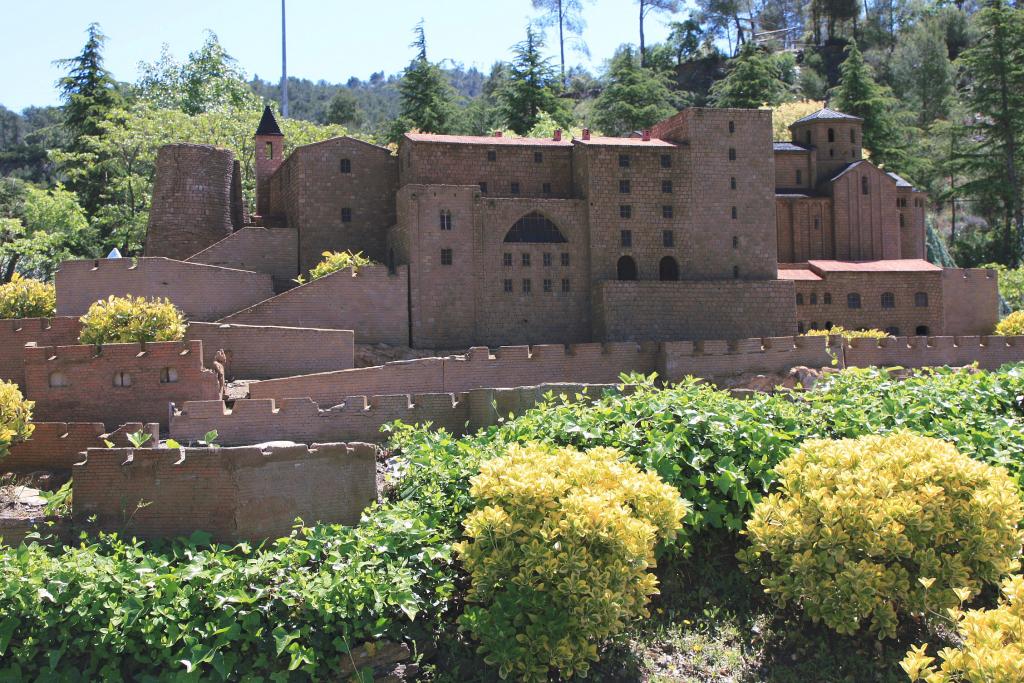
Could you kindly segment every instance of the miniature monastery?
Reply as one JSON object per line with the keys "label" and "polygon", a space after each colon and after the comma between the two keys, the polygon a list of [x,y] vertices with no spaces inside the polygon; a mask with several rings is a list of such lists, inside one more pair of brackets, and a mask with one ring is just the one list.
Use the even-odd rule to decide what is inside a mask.
{"label": "miniature monastery", "polygon": [[[285,138],[268,107],[255,134],[256,203],[251,213],[244,204],[239,163],[227,149],[176,143],[160,149],[144,257],[67,261],[56,274],[57,316],[52,319],[0,320],[0,379],[16,382],[35,405],[36,433],[0,463],[6,471],[75,470],[74,516],[117,529],[126,494],[154,503],[132,514],[133,531],[143,536],[178,534],[219,523],[214,536],[228,540],[287,531],[295,517],[350,523],[376,492],[373,452],[355,441],[381,441],[380,426],[395,420],[425,422],[460,433],[529,407],[554,383],[573,393],[619,382],[620,373],[643,372],[674,382],[687,375],[715,378],[747,372],[786,373],[793,367],[998,365],[1024,359],[1024,338],[990,336],[997,320],[997,280],[993,270],[939,268],[925,260],[925,196],[903,179],[862,159],[862,120],[826,108],[793,123],[790,141],[773,142],[770,111],[690,108],[630,137],[528,138],[406,134],[394,152],[347,136],[299,147],[285,155]],[[170,298],[189,318],[183,341],[89,346],[78,344],[79,318],[98,299],[124,294]],[[215,430],[225,450],[124,449],[127,434],[142,430],[193,445]],[[362,251],[377,263],[308,280],[308,272],[327,251]],[[799,333],[832,326],[885,329],[887,339],[838,339]],[[375,365],[356,351],[384,348],[400,360]],[[311,503],[312,480],[329,483]]]}

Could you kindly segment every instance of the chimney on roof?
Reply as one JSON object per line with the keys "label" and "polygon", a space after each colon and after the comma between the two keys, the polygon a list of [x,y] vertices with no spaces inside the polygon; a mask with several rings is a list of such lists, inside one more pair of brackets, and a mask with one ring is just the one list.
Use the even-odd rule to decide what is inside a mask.
{"label": "chimney on roof", "polygon": [[591,136],[590,129],[585,127],[582,131],[582,139],[585,140],[590,140]]}
{"label": "chimney on roof", "polygon": [[642,134],[642,140],[645,141],[650,141],[651,137],[651,130],[649,129],[643,129]]}
{"label": "chimney on roof", "polygon": [[502,138],[503,134],[501,130],[497,130],[493,132],[493,137],[498,138]]}
{"label": "chimney on roof", "polygon": [[562,130],[560,129],[555,129],[553,135],[553,140],[556,141],[561,141],[562,137]]}

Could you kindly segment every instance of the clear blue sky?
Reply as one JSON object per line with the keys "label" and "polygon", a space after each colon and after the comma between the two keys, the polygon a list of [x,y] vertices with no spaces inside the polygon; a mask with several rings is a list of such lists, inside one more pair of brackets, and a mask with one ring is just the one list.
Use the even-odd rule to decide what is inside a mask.
{"label": "clear blue sky", "polygon": [[[106,64],[118,80],[135,81],[138,61],[155,61],[164,42],[179,60],[202,44],[204,30],[212,29],[248,74],[271,80],[280,79],[280,0],[77,0],[4,0],[5,31],[0,47],[0,103],[11,109],[58,103],[54,82],[61,75],[53,60],[78,54],[85,40],[84,30],[90,22],[98,22],[108,37]],[[411,29],[422,16],[425,22],[430,60],[449,59],[486,70],[494,61],[509,58],[509,47],[522,39],[527,19],[534,16],[530,0],[502,0],[498,2],[472,2],[468,0],[394,0],[371,3],[346,0],[288,0],[288,70],[290,76],[344,83],[351,75],[364,79],[377,70],[390,74],[402,70],[411,57]],[[597,0],[587,7],[587,29],[584,35],[592,57],[567,53],[567,64],[581,63],[596,70],[622,42],[638,42],[637,0]],[[665,39],[667,16],[649,16],[646,29],[648,43]],[[549,31],[549,53],[557,55],[557,33]]]}

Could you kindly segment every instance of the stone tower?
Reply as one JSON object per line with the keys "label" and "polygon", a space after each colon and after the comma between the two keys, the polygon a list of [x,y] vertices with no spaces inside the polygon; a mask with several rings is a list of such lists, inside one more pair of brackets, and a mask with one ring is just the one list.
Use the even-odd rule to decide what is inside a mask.
{"label": "stone tower", "polygon": [[270,208],[270,178],[283,162],[284,150],[284,136],[269,106],[266,106],[255,134],[256,211],[259,216],[267,216]]}
{"label": "stone tower", "polygon": [[832,178],[849,164],[862,159],[862,128],[863,122],[861,118],[825,108],[795,121],[790,127],[793,142],[806,148],[812,149],[813,164],[816,168],[814,180],[815,185]]}
{"label": "stone tower", "polygon": [[231,234],[241,219],[239,192],[233,190],[238,172],[233,153],[229,150],[207,145],[185,144],[170,144],[161,147],[157,155],[155,179],[144,252],[146,256],[159,256],[181,260],[186,259]]}

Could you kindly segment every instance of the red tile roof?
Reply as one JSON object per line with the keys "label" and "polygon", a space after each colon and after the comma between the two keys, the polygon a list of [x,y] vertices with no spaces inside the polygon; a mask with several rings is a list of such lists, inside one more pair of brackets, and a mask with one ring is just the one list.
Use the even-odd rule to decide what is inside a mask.
{"label": "red tile roof", "polygon": [[588,141],[580,138],[574,138],[573,142],[582,144],[595,145],[624,146],[642,146],[665,147],[677,147],[674,143],[662,139],[652,138],[646,141],[638,137],[616,137],[592,136]]}
{"label": "red tile roof", "polygon": [[781,280],[818,281],[823,279],[808,268],[784,268],[780,267],[777,278]]}
{"label": "red tile roof", "polygon": [[812,269],[821,272],[935,272],[942,271],[941,267],[922,259],[891,259],[860,262],[828,260],[811,260],[807,263]]}
{"label": "red tile roof", "polygon": [[493,146],[503,145],[534,146],[570,146],[571,142],[566,135],[562,140],[555,140],[551,138],[540,138],[480,136],[448,135],[424,133],[406,133],[405,137],[416,142],[444,143],[455,144],[469,144]]}

